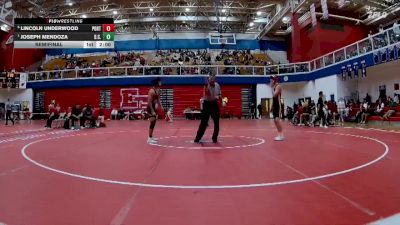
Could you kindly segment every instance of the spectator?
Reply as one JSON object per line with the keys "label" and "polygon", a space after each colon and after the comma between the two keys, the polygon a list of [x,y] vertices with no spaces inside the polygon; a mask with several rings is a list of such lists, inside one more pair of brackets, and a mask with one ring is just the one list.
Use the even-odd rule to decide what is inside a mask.
{"label": "spectator", "polygon": [[117,120],[118,118],[118,110],[114,108],[113,110],[112,108],[111,115],[111,119]]}
{"label": "spectator", "polygon": [[94,117],[96,120],[96,127],[105,127],[105,119],[103,110],[99,108],[95,108],[93,113]]}
{"label": "spectator", "polygon": [[398,104],[399,104],[399,94],[394,94],[394,99],[392,100]]}
{"label": "spectator", "polygon": [[374,115],[381,116],[382,118],[384,111],[384,109],[385,105],[381,98],[379,98],[377,106],[374,112],[376,114]]}
{"label": "spectator", "polygon": [[14,119],[12,117],[12,105],[9,99],[8,98],[7,103],[5,107],[6,115],[6,124],[4,125],[8,125],[8,120],[12,120],[11,121],[14,126]]}
{"label": "spectator", "polygon": [[389,120],[391,116],[392,117],[396,112],[396,110],[395,110],[398,105],[395,101],[391,100],[393,101],[390,101],[388,105],[390,108],[382,117],[383,120]]}
{"label": "spectator", "polygon": [[372,99],[370,95],[367,93],[365,99],[369,106],[372,102]]}
{"label": "spectator", "polygon": [[125,117],[125,110],[122,108],[124,107],[120,107],[119,111],[118,109],[117,120],[123,120]]}
{"label": "spectator", "polygon": [[257,118],[256,113],[256,107],[254,103],[250,103],[250,107],[251,119],[256,119]]}
{"label": "spectator", "polygon": [[61,109],[59,105],[57,104],[55,108],[53,104],[50,104],[49,107],[49,117],[48,119],[45,127],[47,128],[51,128],[52,127],[52,123],[54,120],[59,118],[60,112]]}
{"label": "spectator", "polygon": [[337,107],[338,108],[339,120],[339,125],[342,126],[344,125],[344,119],[346,115],[346,107],[345,100],[343,99],[339,99]]}
{"label": "spectator", "polygon": [[303,102],[302,108],[302,112],[299,116],[300,120],[299,126],[302,126],[310,124],[304,121],[308,121],[310,120],[311,108],[310,108],[308,100],[305,102]]}
{"label": "spectator", "polygon": [[90,121],[90,125],[91,127],[95,127],[95,119],[93,115],[93,111],[91,105],[88,105],[88,103],[84,109],[83,108],[82,115],[80,123],[81,128],[83,128],[85,127],[85,123],[86,121]]}
{"label": "spectator", "polygon": [[319,92],[319,97],[317,105],[318,111],[318,116],[320,120],[320,127],[328,128],[327,126],[326,117],[324,111],[324,96],[322,91]]}
{"label": "spectator", "polygon": [[81,105],[77,104],[72,108],[71,117],[70,117],[72,125],[71,129],[79,129],[77,125],[76,125],[79,120],[80,122],[81,115],[81,111],[80,106]]}
{"label": "spectator", "polygon": [[262,119],[263,112],[261,103],[260,104],[259,103],[257,107],[259,115],[259,119]]}
{"label": "spectator", "polygon": [[370,107],[370,104],[367,102],[367,98],[362,105],[361,108],[361,119],[360,124],[366,124],[366,123],[368,119],[369,113],[368,111]]}
{"label": "spectator", "polygon": [[173,113],[172,108],[169,108],[166,115],[166,118],[165,118],[167,122],[173,122]]}
{"label": "spectator", "polygon": [[72,107],[68,107],[68,108],[64,117],[65,121],[64,122],[64,126],[63,124],[64,129],[70,129],[71,125],[70,127],[70,123],[72,114]]}

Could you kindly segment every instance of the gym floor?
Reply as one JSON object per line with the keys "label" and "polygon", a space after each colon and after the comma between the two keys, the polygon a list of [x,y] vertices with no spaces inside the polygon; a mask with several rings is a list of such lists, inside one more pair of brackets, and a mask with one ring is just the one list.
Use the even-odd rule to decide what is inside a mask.
{"label": "gym floor", "polygon": [[348,127],[322,128],[296,127],[284,122],[286,140],[282,142],[273,142],[276,132],[272,120],[221,120],[220,143],[211,143],[212,121],[202,144],[192,143],[200,121],[179,120],[171,124],[159,120],[154,134],[160,138],[157,145],[147,145],[147,130],[149,125],[147,121],[109,121],[106,128],[73,131],[60,129],[44,129],[44,122],[40,121],[0,127],[0,224],[15,225],[105,225],[109,224],[116,225],[198,225],[263,225],[366,224],[397,214],[400,210],[400,180],[398,176],[400,169],[400,132],[374,129],[360,129]]}

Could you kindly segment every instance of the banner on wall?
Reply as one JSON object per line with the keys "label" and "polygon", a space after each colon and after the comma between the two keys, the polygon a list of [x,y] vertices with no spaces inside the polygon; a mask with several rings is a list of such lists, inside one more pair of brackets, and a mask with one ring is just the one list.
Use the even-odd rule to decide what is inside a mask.
{"label": "banner on wall", "polygon": [[315,6],[313,3],[310,7],[311,18],[312,22],[312,26],[316,26],[317,24],[317,20],[316,15]]}
{"label": "banner on wall", "polygon": [[142,94],[140,92],[139,88],[125,88],[120,90],[120,95],[121,99],[120,106],[121,108],[133,110],[133,109],[137,110],[138,109],[146,109],[148,100],[148,95]]}
{"label": "banner on wall", "polygon": [[26,89],[27,79],[28,76],[27,73],[20,73],[19,76],[19,88],[22,89]]}
{"label": "banner on wall", "polygon": [[347,71],[345,66],[342,66],[341,69],[341,74],[343,82],[345,80],[346,80]]}
{"label": "banner on wall", "polygon": [[352,74],[353,72],[353,68],[351,64],[348,64],[347,67],[347,76],[350,80],[351,79],[353,78]]}
{"label": "banner on wall", "polygon": [[327,20],[329,18],[329,14],[328,9],[327,0],[321,0],[322,14],[323,12],[322,19]]}
{"label": "banner on wall", "polygon": [[353,71],[354,77],[355,78],[359,78],[359,64],[360,63],[357,62],[353,63],[353,70],[354,72]]}
{"label": "banner on wall", "polygon": [[395,53],[396,49],[395,51],[395,46],[391,46],[390,48],[389,46],[388,53],[388,60],[391,61],[395,60]]}
{"label": "banner on wall", "polygon": [[366,63],[365,61],[361,61],[361,77],[363,77],[363,78],[367,76]]}
{"label": "banner on wall", "polygon": [[338,5],[339,8],[343,8],[345,5],[345,0],[339,0]]}

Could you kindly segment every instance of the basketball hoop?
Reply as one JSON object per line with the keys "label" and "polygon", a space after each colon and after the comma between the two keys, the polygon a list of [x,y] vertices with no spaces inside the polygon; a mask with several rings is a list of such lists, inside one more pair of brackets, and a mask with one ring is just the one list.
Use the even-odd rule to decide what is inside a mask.
{"label": "basketball hoop", "polygon": [[226,44],[227,40],[226,38],[220,38],[221,48],[224,48]]}

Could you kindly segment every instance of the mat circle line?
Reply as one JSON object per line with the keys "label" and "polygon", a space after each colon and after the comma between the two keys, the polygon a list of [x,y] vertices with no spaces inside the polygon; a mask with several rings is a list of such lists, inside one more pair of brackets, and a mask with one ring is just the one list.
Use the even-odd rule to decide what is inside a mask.
{"label": "mat circle line", "polygon": [[[231,136],[220,136],[220,138],[240,138],[258,140],[258,142],[251,144],[241,145],[229,146],[223,147],[225,146],[198,146],[194,147],[186,146],[188,147],[182,146],[167,145],[155,143],[149,143],[149,145],[161,147],[166,148],[182,149],[197,150],[211,150],[232,149],[239,149],[252,147],[260,145],[265,143],[265,140],[261,138],[254,137],[240,136],[235,136],[229,135]],[[194,138],[191,136],[166,136],[168,137],[163,137],[157,138],[160,140],[170,139],[177,138]]]}
{"label": "mat circle line", "polygon": [[[344,170],[340,171],[317,176],[309,177],[298,179],[289,180],[272,182],[264,183],[244,184],[234,185],[171,185],[155,184],[135,182],[121,181],[99,178],[77,174],[72,173],[56,169],[40,163],[37,161],[31,158],[26,154],[26,150],[30,146],[42,142],[54,139],[59,139],[64,137],[59,137],[43,139],[34,141],[27,144],[21,149],[21,153],[24,158],[35,165],[42,168],[56,173],[82,179],[87,180],[105,183],[122,185],[131,186],[136,186],[150,188],[180,189],[230,189],[249,188],[266,187],[299,183],[307,182],[317,180],[328,178],[345,174],[359,170],[369,166],[376,163],[384,158],[389,152],[389,148],[387,144],[380,140],[373,138],[365,136],[351,134],[335,133],[330,133],[309,131],[307,132],[313,133],[317,133],[333,135],[347,136],[369,140],[376,142],[384,146],[385,150],[380,156],[368,162],[361,165]],[[76,136],[75,135],[63,136],[66,137]]]}

